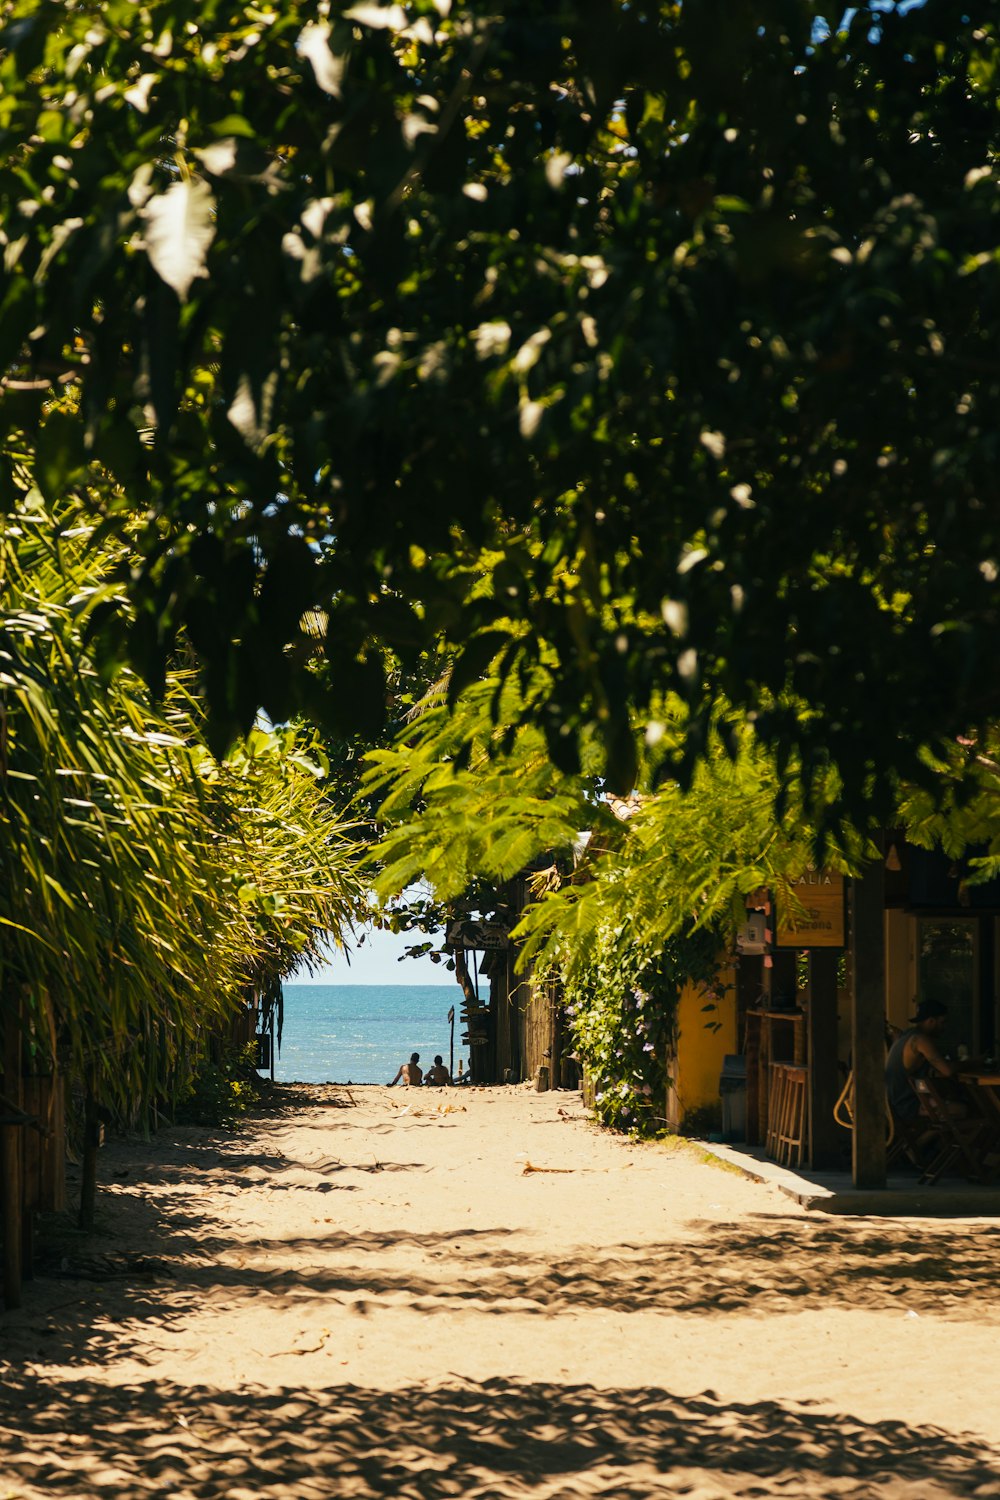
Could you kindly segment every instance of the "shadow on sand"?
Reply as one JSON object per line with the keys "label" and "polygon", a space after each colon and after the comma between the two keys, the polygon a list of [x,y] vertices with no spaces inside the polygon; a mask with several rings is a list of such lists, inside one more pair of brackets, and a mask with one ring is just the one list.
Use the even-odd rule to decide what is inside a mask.
{"label": "shadow on sand", "polygon": [[[556,1261],[533,1250],[531,1240],[500,1225],[471,1231],[460,1223],[417,1234],[407,1227],[348,1232],[337,1222],[336,1193],[376,1192],[379,1172],[423,1172],[419,1161],[381,1161],[372,1142],[361,1149],[336,1127],[348,1118],[330,1089],[324,1140],[294,1160],[268,1142],[188,1128],[145,1142],[118,1143],[108,1164],[112,1180],[99,1201],[99,1233],[88,1242],[65,1221],[41,1255],[40,1273],[20,1312],[3,1317],[0,1352],[42,1368],[129,1356],[143,1362],[154,1356],[164,1334],[212,1297],[223,1304],[253,1298],[259,1311],[366,1303],[370,1313],[401,1306],[429,1315],[474,1308],[498,1328],[507,1313],[545,1318],[579,1312],[696,1314],[722,1320],[734,1314],[774,1315],[810,1309],[901,1310],[917,1306],[942,1319],[1000,1326],[1000,1226],[946,1222],[812,1218],[793,1213],[758,1213],[736,1221],[699,1221],[678,1225],[676,1235],[652,1242],[567,1245]],[[306,1235],[274,1233],[286,1191],[312,1197],[315,1229]],[[235,1228],[223,1207],[229,1199],[266,1186],[266,1203],[243,1207]]]}
{"label": "shadow on sand", "polygon": [[[549,1316],[564,1310],[648,1311],[707,1314],[774,1313],[834,1307],[867,1311],[918,1305],[948,1319],[1000,1325],[1000,1225],[959,1221],[805,1217],[798,1213],[762,1212],[734,1221],[689,1221],[658,1242],[568,1246],[557,1264],[531,1252],[530,1242],[501,1226],[472,1232],[460,1223],[417,1235],[407,1228],[348,1233],[337,1227],[331,1194],[374,1190],[380,1173],[424,1173],[421,1161],[381,1159],[393,1153],[369,1139],[361,1153],[355,1140],[340,1137],[337,1125],[349,1123],[342,1090],[328,1088],[318,1102],[323,1141],[300,1160],[223,1133],[187,1128],[147,1143],[133,1142],[116,1146],[112,1190],[99,1198],[102,1236],[129,1252],[159,1258],[171,1268],[170,1301],[176,1309],[186,1291],[196,1300],[215,1287],[297,1301],[334,1297],[401,1298],[425,1312],[473,1304],[499,1317],[515,1303],[518,1311]],[[266,1185],[268,1198],[288,1192],[315,1196],[318,1230],[308,1237],[274,1234],[274,1214],[248,1221],[242,1241],[219,1215],[219,1202]],[[55,1237],[55,1253],[41,1269],[52,1271],[68,1257],[64,1242]],[[297,1085],[275,1100],[280,1113],[299,1097]],[[380,1251],[399,1264],[398,1251],[406,1251],[406,1266],[389,1270]],[[69,1247],[69,1272],[77,1267],[77,1248]],[[245,1255],[248,1233],[256,1254]],[[134,1313],[143,1317],[142,1297]]]}
{"label": "shadow on sand", "polygon": [[624,1391],[493,1380],[478,1385],[374,1391],[349,1386],[326,1390],[234,1391],[147,1384],[113,1388],[88,1380],[57,1386],[35,1378],[6,1378],[0,1398],[0,1468],[12,1494],[86,1496],[91,1500],[157,1495],[199,1500],[271,1495],[297,1500],[326,1497],[494,1500],[550,1500],[609,1495],[619,1500],[645,1500],[652,1495],[716,1497],[836,1497],[934,1500],[994,1495],[1000,1455],[973,1439],[891,1423],[873,1424],[773,1402],[726,1406],[711,1395],[681,1399],[654,1387]]}
{"label": "shadow on sand", "polygon": [[[375,1307],[403,1303],[428,1315],[467,1307],[499,1319],[509,1312],[550,1317],[562,1312],[673,1313],[708,1315],[777,1314],[822,1309],[896,1311],[919,1307],[942,1319],[1000,1326],[1000,1230],[954,1225],[929,1233],[895,1225],[763,1216],[741,1223],[703,1225],[694,1239],[568,1247],[557,1263],[536,1254],[506,1228],[470,1230],[461,1225],[418,1235],[407,1229],[346,1233],[332,1221],[309,1236],[273,1236],[261,1223],[249,1244],[227,1236],[216,1220],[201,1220],[196,1203],[175,1203],[140,1235],[113,1237],[118,1259],[78,1249],[46,1267],[23,1311],[4,1323],[12,1338],[52,1302],[51,1281],[62,1282],[58,1302],[67,1307],[71,1282],[78,1286],[79,1307],[59,1318],[50,1358],[107,1357],[119,1337],[127,1346],[141,1326],[179,1317],[211,1296],[264,1298],[261,1308],[366,1300]],[[102,1301],[99,1283],[116,1281],[112,1326],[94,1327]],[[322,1182],[312,1189],[325,1204]]]}
{"label": "shadow on sand", "polygon": [[990,1229],[974,1237],[965,1225],[937,1231],[931,1240],[903,1228],[768,1218],[745,1223],[705,1226],[695,1241],[572,1247],[555,1265],[520,1247],[519,1237],[506,1229],[445,1229],[417,1235],[408,1229],[348,1234],[334,1224],[310,1237],[264,1237],[239,1245],[178,1208],[153,1234],[76,1252],[33,1283],[24,1308],[3,1318],[3,1354],[24,1367],[78,1366],[127,1356],[144,1365],[155,1359],[169,1333],[210,1301],[220,1306],[251,1301],[259,1317],[288,1308],[328,1316],[332,1306],[389,1317],[402,1306],[430,1317],[463,1309],[483,1314],[498,1331],[505,1315],[551,1317],[593,1310],[624,1315],[644,1312],[698,1314],[718,1322],[736,1313],[781,1315],[805,1309],[932,1310],[937,1319],[1000,1325],[1000,1234]]}
{"label": "shadow on sand", "polygon": [[[691,1500],[946,1500],[997,1495],[1000,1453],[970,1436],[831,1414],[803,1403],[724,1404],[710,1391],[689,1398],[651,1387],[615,1391],[508,1379],[383,1391],[352,1387],[219,1390],[160,1381],[122,1385],[65,1376],[65,1367],[149,1355],[166,1331],[204,1301],[252,1300],[255,1310],[364,1300],[388,1319],[401,1302],[430,1316],[476,1305],[500,1336],[506,1311],[549,1318],[575,1311],[696,1313],[707,1318],[704,1338],[724,1338],[731,1313],[777,1314],[812,1307],[887,1308],[915,1299],[941,1317],[1000,1323],[1000,1227],[811,1219],[792,1214],[759,1214],[734,1222],[688,1223],[658,1242],[568,1246],[555,1265],[508,1227],[347,1232],[335,1222],[322,1194],[352,1175],[385,1169],[376,1159],[338,1161],[335,1137],[301,1160],[188,1131],[177,1139],[115,1153],[118,1189],[106,1195],[101,1240],[68,1242],[16,1312],[3,1319],[0,1349],[0,1495],[125,1500],[153,1495],[181,1500],[379,1500],[389,1496],[412,1500],[578,1500],[689,1496]],[[280,1236],[273,1212],[265,1225],[245,1216],[238,1235],[219,1211],[217,1194],[243,1194],[249,1174],[317,1194],[316,1233]]]}

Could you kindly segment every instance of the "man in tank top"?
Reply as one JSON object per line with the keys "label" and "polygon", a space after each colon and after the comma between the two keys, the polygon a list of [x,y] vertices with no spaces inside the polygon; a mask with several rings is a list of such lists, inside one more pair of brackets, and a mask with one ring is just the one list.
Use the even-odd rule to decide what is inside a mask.
{"label": "man in tank top", "polygon": [[941,1052],[936,1040],[944,1029],[948,1008],[938,1000],[927,999],[920,1002],[909,1029],[902,1032],[895,1040],[886,1059],[885,1072],[887,1099],[894,1115],[901,1120],[914,1120],[920,1113],[919,1099],[911,1083],[912,1079],[935,1074],[946,1077],[954,1076],[955,1068]]}

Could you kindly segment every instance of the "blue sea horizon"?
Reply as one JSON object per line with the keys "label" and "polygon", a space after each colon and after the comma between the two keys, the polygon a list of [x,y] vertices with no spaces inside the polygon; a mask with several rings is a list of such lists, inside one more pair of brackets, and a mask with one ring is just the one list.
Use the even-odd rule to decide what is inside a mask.
{"label": "blue sea horizon", "polygon": [[449,1008],[455,1006],[455,1069],[460,1057],[467,1066],[468,1052],[460,1044],[461,1024],[458,1013],[462,995],[457,983],[434,985],[367,985],[294,983],[285,986],[283,1041],[275,1066],[275,1079],[284,1082],[388,1083],[402,1063],[416,1050],[424,1067],[439,1053],[449,1065]]}

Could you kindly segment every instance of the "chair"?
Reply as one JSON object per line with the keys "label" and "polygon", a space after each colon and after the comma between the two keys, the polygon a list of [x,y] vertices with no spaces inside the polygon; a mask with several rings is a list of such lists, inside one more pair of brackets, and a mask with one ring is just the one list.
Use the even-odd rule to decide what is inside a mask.
{"label": "chair", "polygon": [[[929,1147],[936,1142],[937,1134],[925,1116],[919,1115],[912,1119],[901,1118],[888,1112],[890,1116],[890,1131],[887,1141],[886,1165],[887,1169],[905,1160],[922,1172],[927,1164]],[[934,1142],[928,1140],[929,1134],[934,1134]]]}
{"label": "chair", "polygon": [[[925,1115],[909,1120],[895,1115],[886,1096],[885,1105],[886,1127],[886,1169],[906,1159],[923,1174],[928,1158],[928,1152],[937,1142],[927,1139],[936,1133]],[[834,1120],[845,1130],[854,1131],[854,1068],[849,1068],[845,1082],[833,1109]],[[884,1041],[886,1058],[894,1043],[901,1034],[901,1029],[884,1018]]]}
{"label": "chair", "polygon": [[784,1073],[781,1065],[772,1063],[769,1068],[767,1129],[765,1139],[765,1154],[772,1159],[777,1159],[777,1147],[780,1123],[784,1109]]}
{"label": "chair", "polygon": [[973,1180],[980,1180],[988,1172],[982,1157],[985,1143],[990,1133],[983,1117],[969,1119],[957,1117],[949,1107],[949,1102],[941,1092],[936,1081],[930,1078],[916,1078],[911,1081],[919,1100],[924,1117],[940,1134],[941,1142],[939,1151],[924,1168],[919,1179],[921,1183],[933,1183],[945,1172],[961,1162],[963,1175]]}
{"label": "chair", "polygon": [[981,1158],[1000,1155],[1000,1101],[992,1086],[970,1078],[965,1078],[966,1095],[974,1107],[982,1126],[982,1132],[977,1143]]}

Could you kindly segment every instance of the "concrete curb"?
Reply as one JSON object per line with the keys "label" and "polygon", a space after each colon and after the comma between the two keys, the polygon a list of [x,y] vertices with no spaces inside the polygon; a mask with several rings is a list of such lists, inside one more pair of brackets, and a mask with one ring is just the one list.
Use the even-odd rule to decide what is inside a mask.
{"label": "concrete curb", "polygon": [[749,1179],[772,1186],[807,1209],[819,1212],[848,1215],[1000,1218],[1000,1185],[957,1184],[952,1181],[921,1186],[911,1178],[891,1176],[885,1189],[859,1189],[854,1187],[848,1173],[819,1173],[804,1175],[769,1160],[757,1148],[698,1142],[703,1151],[739,1171]]}

